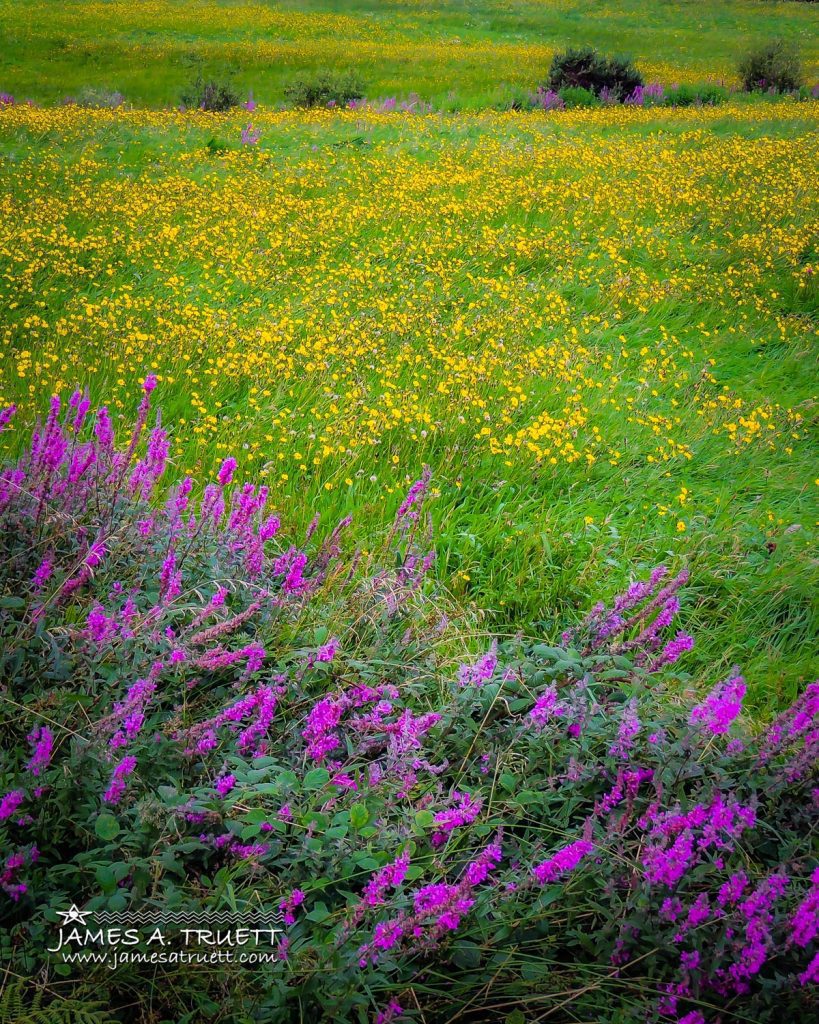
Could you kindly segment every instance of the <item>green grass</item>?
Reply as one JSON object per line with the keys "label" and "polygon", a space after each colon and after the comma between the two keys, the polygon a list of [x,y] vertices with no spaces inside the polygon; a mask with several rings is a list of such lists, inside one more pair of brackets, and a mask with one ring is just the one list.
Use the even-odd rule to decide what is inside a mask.
{"label": "green grass", "polygon": [[[429,462],[439,494],[433,504],[439,579],[463,607],[485,609],[484,628],[552,636],[584,610],[660,560],[693,570],[682,621],[698,638],[686,667],[703,686],[738,662],[748,675],[756,708],[781,706],[814,674],[816,451],[809,434],[817,394],[812,356],[817,338],[815,197],[816,118],[814,105],[780,102],[675,112],[595,111],[554,117],[491,115],[423,118],[316,114],[254,114],[263,139],[257,148],[241,147],[238,133],[248,117],[14,109],[0,116],[0,320],[4,341],[0,401],[16,401],[28,423],[53,389],[85,384],[117,410],[130,410],[143,372],[160,372],[157,399],[176,438],[174,467],[206,474],[231,451],[247,476],[262,475],[290,530],[302,530],[318,510],[326,524],[354,512],[354,537],[365,546],[388,522],[409,481]],[[562,418],[579,402],[586,422],[561,430],[593,464],[519,451],[493,454],[479,430],[489,422],[494,436],[530,428],[541,412]],[[726,423],[771,415],[771,440],[732,445]],[[739,410],[702,412],[722,394]],[[688,447],[690,457],[666,451],[665,435]],[[509,404],[518,385],[528,394],[524,406]],[[409,418],[390,421],[391,406]]]}
{"label": "green grass", "polygon": [[213,74],[231,73],[240,90],[252,89],[262,103],[282,102],[286,85],[298,71],[326,67],[354,67],[362,74],[370,97],[416,93],[445,107],[477,107],[508,101],[512,95],[543,80],[552,51],[571,45],[591,44],[605,51],[632,54],[649,77],[671,82],[735,81],[737,60],[752,45],[778,34],[801,46],[809,85],[819,76],[819,16],[811,3],[734,0],[711,3],[629,0],[619,3],[517,0],[503,4],[487,0],[431,2],[360,0],[333,3],[304,0],[276,3],[173,0],[166,2],[78,2],[74,0],[1,0],[0,5],[0,89],[41,102],[57,102],[88,87],[118,90],[137,106],[176,104],[196,58]]}

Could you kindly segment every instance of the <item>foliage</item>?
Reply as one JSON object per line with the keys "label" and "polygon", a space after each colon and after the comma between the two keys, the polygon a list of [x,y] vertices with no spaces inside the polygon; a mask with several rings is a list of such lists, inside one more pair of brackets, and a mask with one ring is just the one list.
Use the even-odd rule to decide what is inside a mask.
{"label": "foliage", "polygon": [[599,97],[605,89],[607,94],[622,101],[644,83],[643,77],[630,58],[619,56],[607,57],[591,47],[572,48],[554,55],[549,71],[548,88],[556,92],[566,89],[584,89]]}
{"label": "foliage", "polygon": [[802,82],[802,73],[801,62],[797,47],[785,39],[777,38],[750,50],[740,61],[738,69],[743,88],[747,91],[773,91],[781,93],[797,90]]}
{"label": "foliage", "polygon": [[[666,683],[695,641],[674,628],[689,575],[660,567],[548,643],[522,636],[462,654],[426,577],[432,564],[424,508],[432,484],[427,471],[410,487],[376,556],[344,556],[345,521],[319,541],[288,542],[263,486],[237,482],[231,457],[201,493],[188,476],[161,494],[171,440],[161,420],[147,430],[154,379],[148,377],[134,427],[117,443],[111,415],[78,390],[63,409],[56,397],[23,455],[0,474],[3,749],[0,820],[6,854],[1,879],[9,924],[3,955],[19,974],[40,968],[55,912],[73,903],[116,912],[142,905],[187,909],[259,905],[283,908],[287,925],[280,960],[248,978],[225,972],[174,971],[150,991],[150,1013],[173,1019],[190,1010],[275,1021],[318,1015],[330,999],[336,1020],[361,1020],[380,1003],[385,1019],[446,1019],[458,1007],[487,1019],[521,995],[557,1020],[600,1017],[618,994],[622,1020],[704,1021],[712,1005],[725,1005],[722,1020],[806,1020],[816,1000],[819,880],[815,867],[819,684],[761,733],[743,724],[744,679],[735,671],[707,693],[684,698]],[[86,962],[71,984],[95,985],[112,1013],[123,1016],[148,979],[135,964],[117,970]]]}
{"label": "foliage", "polygon": [[361,100],[364,95],[364,85],[357,73],[350,70],[344,71],[328,69],[324,69],[311,73],[304,73],[298,76],[284,88],[284,94],[289,103],[297,108],[346,106],[352,102]]}
{"label": "foliage", "polygon": [[714,105],[725,102],[728,98],[728,91],[723,87],[714,85],[708,86],[693,86],[682,84],[666,89],[665,94],[666,103],[670,106],[684,107],[695,105]]}
{"label": "foliage", "polygon": [[595,93],[586,88],[580,87],[567,87],[560,89],[558,95],[566,107],[571,108],[586,108],[599,105],[599,100]]}
{"label": "foliage", "polygon": [[94,999],[92,994],[79,988],[78,997],[54,997],[52,992],[50,1000],[45,1002],[43,988],[38,988],[23,978],[11,978],[6,976],[0,995],[0,1024],[117,1024],[117,1018],[111,1015],[99,1000]]}
{"label": "foliage", "polygon": [[206,77],[201,66],[197,66],[196,75],[189,84],[185,86],[180,95],[180,101],[185,109],[198,109],[209,112],[225,112],[239,105],[240,98],[229,78]]}

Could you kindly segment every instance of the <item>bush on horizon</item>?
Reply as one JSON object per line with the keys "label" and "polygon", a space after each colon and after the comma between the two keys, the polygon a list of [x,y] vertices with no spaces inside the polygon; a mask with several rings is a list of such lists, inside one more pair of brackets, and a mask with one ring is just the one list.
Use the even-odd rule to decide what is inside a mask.
{"label": "bush on horizon", "polygon": [[355,70],[341,71],[330,69],[322,69],[315,72],[306,72],[299,75],[284,89],[285,96],[289,103],[296,108],[333,107],[345,107],[352,102],[359,101],[364,98],[365,86]]}
{"label": "bush on horizon", "polygon": [[[346,519],[318,541],[317,522],[297,544],[268,507],[265,487],[235,482],[236,461],[228,458],[201,492],[189,476],[160,492],[169,457],[169,435],[160,418],[148,429],[153,378],[148,377],[133,429],[118,443],[110,414],[77,390],[64,408],[57,397],[19,460],[0,471],[0,597],[2,740],[0,819],[4,959],[43,996],[53,974],[70,997],[104,995],[108,1014],[134,1020],[134,992],[142,1014],[210,1016],[228,1007],[234,1018],[284,1022],[332,1006],[336,1021],[413,1020],[446,1020],[455,1006],[484,1014],[540,1004],[573,1019],[618,1010],[618,1021],[808,1020],[815,1007],[819,965],[819,872],[816,862],[819,683],[764,729],[743,720],[741,674],[686,690],[668,674],[695,642],[674,628],[688,573],[659,567],[608,605],[601,603],[550,643],[520,636],[470,649],[449,622],[427,575],[435,557],[423,508],[430,481],[427,471],[410,489],[387,536],[368,557],[344,551]],[[113,912],[144,906],[190,911],[250,905],[281,909],[287,923],[278,962],[253,972],[164,971],[85,964],[78,975],[45,955],[57,913],[71,904]]]}
{"label": "bush on horizon", "polygon": [[181,105],[186,109],[199,109],[209,112],[226,112],[238,106],[240,102],[240,98],[231,81],[229,75],[216,76],[212,75],[208,76],[204,73],[201,62],[193,62],[197,72],[190,82],[185,86],[180,95]]}
{"label": "bush on horizon", "polygon": [[581,88],[599,96],[604,92],[621,101],[634,92],[637,87],[645,85],[644,78],[629,57],[619,56],[607,57],[591,47],[573,48],[554,54],[550,67],[547,82],[547,88],[557,93],[565,89]]}
{"label": "bush on horizon", "polygon": [[799,89],[802,84],[802,71],[798,48],[792,43],[783,39],[773,39],[768,42],[752,49],[739,61],[738,72],[745,92],[762,92],[773,91],[779,93],[791,92]]}

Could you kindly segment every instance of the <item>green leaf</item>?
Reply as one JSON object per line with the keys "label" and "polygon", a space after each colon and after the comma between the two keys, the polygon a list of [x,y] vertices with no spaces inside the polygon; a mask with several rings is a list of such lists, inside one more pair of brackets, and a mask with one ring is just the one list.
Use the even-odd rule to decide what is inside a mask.
{"label": "green leaf", "polygon": [[380,867],[379,861],[366,853],[361,852],[354,855],[354,860],[360,869],[370,871],[374,871]]}
{"label": "green leaf", "polygon": [[363,827],[369,821],[369,813],[365,803],[358,802],[353,804],[350,810],[350,822],[353,827],[357,829]]}
{"label": "green leaf", "polygon": [[126,895],[122,892],[117,892],[108,899],[108,908],[110,911],[117,912],[123,910],[127,905],[127,900]]}
{"label": "green leaf", "polygon": [[120,827],[116,818],[109,813],[101,813],[97,819],[95,825],[95,832],[101,839],[109,841],[114,839],[120,833]]}
{"label": "green leaf", "polygon": [[514,792],[514,791],[517,786],[517,778],[513,775],[509,773],[504,773],[500,775],[498,782],[501,786],[510,793]]}
{"label": "green leaf", "polygon": [[306,789],[318,789],[323,787],[328,783],[330,776],[329,770],[323,768],[316,768],[308,772],[304,777],[303,784]]}
{"label": "green leaf", "polygon": [[304,916],[309,920],[319,923],[325,920],[330,916],[330,912],[325,903],[321,902],[317,902],[314,908]]}
{"label": "green leaf", "polygon": [[456,966],[467,969],[473,969],[479,966],[481,957],[480,953],[480,949],[476,944],[468,942],[461,942],[455,949],[453,955],[453,961]]}
{"label": "green leaf", "polygon": [[96,868],[95,876],[101,887],[106,894],[111,893],[116,889],[116,881],[112,869],[107,865],[101,865]]}

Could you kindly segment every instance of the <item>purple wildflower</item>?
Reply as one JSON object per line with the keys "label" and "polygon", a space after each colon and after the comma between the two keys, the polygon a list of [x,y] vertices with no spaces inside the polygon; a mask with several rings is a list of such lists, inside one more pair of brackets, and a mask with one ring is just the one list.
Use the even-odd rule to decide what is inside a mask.
{"label": "purple wildflower", "polygon": [[592,843],[582,838],[569,844],[550,857],[533,868],[532,873],[539,884],[544,885],[575,869],[584,858],[593,851],[594,847]]}
{"label": "purple wildflower", "polygon": [[746,690],[744,679],[737,674],[716,685],[703,702],[692,709],[689,720],[690,724],[699,724],[714,735],[722,735],[728,732],[733,721],[739,715]]}
{"label": "purple wildflower", "polygon": [[36,727],[27,738],[34,748],[32,755],[27,765],[27,769],[33,776],[39,776],[50,764],[53,753],[53,734],[46,726]]}
{"label": "purple wildflower", "polygon": [[220,797],[224,797],[236,786],[236,777],[232,774],[224,775],[217,779],[214,785],[216,790]]}
{"label": "purple wildflower", "polygon": [[137,762],[136,756],[128,755],[119,762],[114,769],[108,788],[103,796],[104,801],[111,804],[118,804],[124,793],[127,785],[126,779],[135,769]]}
{"label": "purple wildflower", "polygon": [[13,790],[4,795],[0,803],[0,821],[5,820],[13,815],[25,799],[25,792],[22,790]]}

